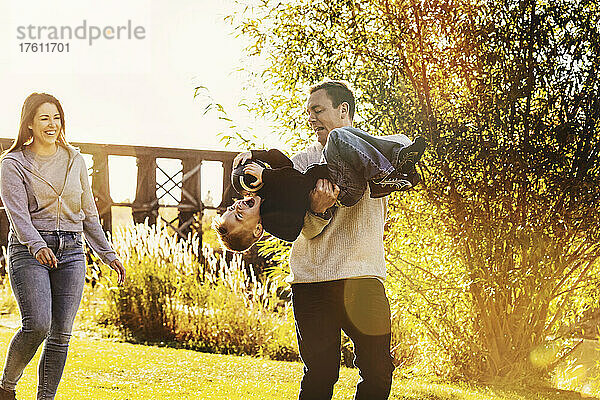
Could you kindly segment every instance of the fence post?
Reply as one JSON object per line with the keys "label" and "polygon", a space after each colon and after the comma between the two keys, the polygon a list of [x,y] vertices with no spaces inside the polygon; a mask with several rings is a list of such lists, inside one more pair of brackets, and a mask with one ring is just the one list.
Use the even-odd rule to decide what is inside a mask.
{"label": "fence post", "polygon": [[156,193],[156,157],[152,156],[138,156],[136,158],[137,170],[137,176],[136,197],[132,205],[132,212],[134,223],[143,223],[148,217],[148,223],[153,226],[156,222],[158,211],[158,201]]}
{"label": "fence post", "polygon": [[221,160],[223,168],[223,192],[221,204],[218,207],[225,208],[233,204],[233,197],[236,196],[236,193],[232,186],[231,181],[232,166],[234,155],[229,159],[225,159]]}
{"label": "fence post", "polygon": [[203,206],[201,198],[201,160],[194,158],[186,158],[182,160],[182,187],[180,204],[179,215],[179,223],[180,231],[183,235],[187,235],[191,231],[194,220],[195,214],[199,212],[200,214],[199,227],[200,225],[199,234],[201,241],[201,229],[202,223],[201,219],[203,210]]}
{"label": "fence post", "polygon": [[109,177],[108,154],[101,152],[103,153],[94,153],[92,156],[93,163],[92,168],[92,183],[91,187],[97,207],[100,220],[104,231],[112,232],[112,214],[111,209],[113,202],[110,193]]}

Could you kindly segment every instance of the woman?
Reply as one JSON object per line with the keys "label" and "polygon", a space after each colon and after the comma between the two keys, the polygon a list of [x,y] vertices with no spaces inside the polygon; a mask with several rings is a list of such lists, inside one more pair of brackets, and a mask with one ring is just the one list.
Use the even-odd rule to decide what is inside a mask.
{"label": "woman", "polygon": [[37,399],[54,399],[63,371],[74,319],[82,296],[85,274],[85,259],[82,238],[83,231],[88,243],[104,262],[117,272],[119,284],[124,282],[125,269],[107,240],[102,229],[89,184],[87,169],[82,155],[66,142],[64,112],[58,100],[49,94],[33,93],[24,101],[18,136],[12,146],[2,157],[0,181],[1,196],[10,221],[8,257],[8,269],[11,285],[21,313],[22,326],[10,343],[0,385],[0,399],[15,399],[15,387],[26,366],[31,360],[40,344],[46,340],[38,368]]}

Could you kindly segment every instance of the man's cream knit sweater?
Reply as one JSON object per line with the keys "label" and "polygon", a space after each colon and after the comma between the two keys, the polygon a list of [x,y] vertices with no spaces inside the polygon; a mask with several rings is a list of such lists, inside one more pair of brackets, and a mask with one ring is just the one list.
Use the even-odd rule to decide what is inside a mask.
{"label": "man's cream knit sweater", "polygon": [[[377,277],[384,279],[386,274],[383,241],[384,224],[386,216],[386,199],[370,199],[368,189],[360,201],[352,207],[338,207],[330,220],[325,220],[310,213],[306,214],[302,233],[292,245],[290,259],[291,273],[291,283],[300,283],[319,282],[361,277]],[[323,146],[318,142],[292,158],[295,168],[303,173],[310,165],[320,162]]]}

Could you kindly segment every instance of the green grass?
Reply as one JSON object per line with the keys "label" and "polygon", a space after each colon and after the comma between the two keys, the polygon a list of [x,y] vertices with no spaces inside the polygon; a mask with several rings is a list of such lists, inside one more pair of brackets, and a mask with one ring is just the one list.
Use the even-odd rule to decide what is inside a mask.
{"label": "green grass", "polygon": [[[72,339],[68,361],[56,400],[91,399],[232,399],[293,399],[297,397],[302,368],[301,363],[272,361],[258,358],[217,355],[177,349],[124,343],[79,336]],[[550,393],[538,394],[527,392],[518,393],[504,390],[466,385],[454,385],[396,378],[394,382],[391,399],[470,400],[480,399],[499,400],[554,400],[569,398]],[[342,368],[333,399],[351,399],[358,376],[357,370]],[[36,371],[39,353],[26,370],[18,386],[17,394],[19,399],[35,399]],[[4,359],[7,345],[15,330],[0,328],[0,357]]]}

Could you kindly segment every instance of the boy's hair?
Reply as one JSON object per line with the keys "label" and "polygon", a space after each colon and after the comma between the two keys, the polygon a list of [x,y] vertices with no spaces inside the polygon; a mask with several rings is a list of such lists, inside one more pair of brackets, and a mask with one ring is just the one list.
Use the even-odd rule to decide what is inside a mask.
{"label": "boy's hair", "polygon": [[212,228],[217,232],[221,245],[230,251],[239,252],[243,252],[250,248],[258,239],[254,236],[252,231],[246,231],[242,229],[230,229],[226,226],[222,217],[219,215],[212,220]]}
{"label": "boy's hair", "polygon": [[346,102],[349,106],[349,113],[350,119],[353,119],[355,111],[355,98],[353,92],[349,88],[347,84],[341,81],[335,81],[327,80],[310,87],[309,94],[311,94],[318,90],[322,89],[326,90],[328,96],[331,100],[334,108],[338,108],[341,103]]}

